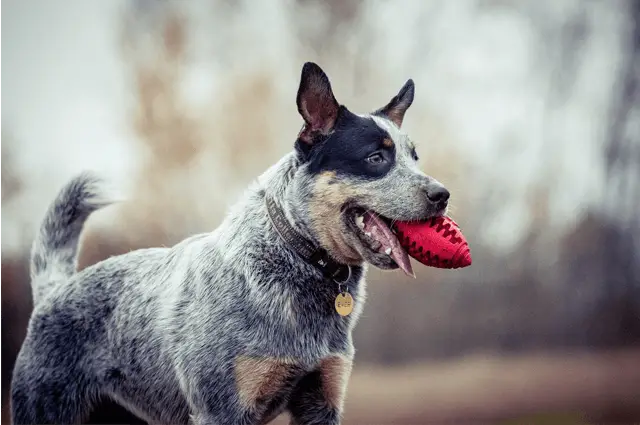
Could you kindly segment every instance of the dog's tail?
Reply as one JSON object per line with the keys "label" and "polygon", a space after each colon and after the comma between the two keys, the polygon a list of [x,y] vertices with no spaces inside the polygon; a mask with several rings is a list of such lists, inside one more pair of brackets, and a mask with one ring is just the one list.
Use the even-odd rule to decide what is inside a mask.
{"label": "dog's tail", "polygon": [[33,244],[31,254],[31,276],[34,305],[47,294],[56,283],[68,278],[76,272],[76,260],[80,235],[85,222],[91,213],[111,203],[102,194],[100,188],[102,181],[96,176],[88,172],[84,172],[74,178],[63,187],[48,210]]}

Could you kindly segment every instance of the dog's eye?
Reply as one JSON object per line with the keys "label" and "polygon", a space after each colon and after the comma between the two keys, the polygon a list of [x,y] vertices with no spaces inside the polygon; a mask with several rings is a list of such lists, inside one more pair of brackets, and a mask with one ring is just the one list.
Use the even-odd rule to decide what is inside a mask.
{"label": "dog's eye", "polygon": [[373,164],[379,164],[383,162],[385,160],[382,154],[378,152],[376,153],[375,153],[366,158],[366,161]]}
{"label": "dog's eye", "polygon": [[413,149],[411,153],[412,155],[412,157],[414,161],[418,161],[419,159],[419,158],[415,149]]}

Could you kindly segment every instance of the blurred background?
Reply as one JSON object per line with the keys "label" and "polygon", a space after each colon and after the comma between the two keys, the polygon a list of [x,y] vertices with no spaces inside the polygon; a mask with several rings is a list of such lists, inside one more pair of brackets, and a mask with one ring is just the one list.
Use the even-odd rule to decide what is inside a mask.
{"label": "blurred background", "polygon": [[[399,272],[370,271],[368,303],[355,335],[357,355],[346,404],[345,424],[500,423],[567,423],[640,422],[640,0],[457,0],[375,1],[353,0],[190,1],[132,0],[43,2],[32,0],[5,0],[2,5],[2,417],[8,422],[8,393],[12,365],[23,338],[31,308],[27,257],[34,232],[58,189],[75,173],[89,168],[105,175],[126,200],[92,216],[84,233],[80,268],[135,248],[173,244],[191,234],[215,229],[228,207],[250,181],[291,149],[302,122],[294,104],[302,63],[315,60],[329,74],[337,99],[356,112],[369,112],[387,103],[409,77],[416,81],[416,97],[403,126],[416,142],[424,171],[444,183],[452,193],[452,213],[470,242],[475,264],[466,270],[446,271],[415,265],[418,281],[407,279]],[[117,406],[106,401],[91,415],[92,423],[141,423]]]}

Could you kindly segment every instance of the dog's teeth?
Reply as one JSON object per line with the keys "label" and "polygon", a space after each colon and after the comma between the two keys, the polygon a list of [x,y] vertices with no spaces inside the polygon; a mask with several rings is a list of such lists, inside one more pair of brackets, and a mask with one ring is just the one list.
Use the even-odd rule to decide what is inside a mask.
{"label": "dog's teeth", "polygon": [[360,229],[364,229],[364,218],[361,216],[357,216],[355,220],[355,221],[357,225]]}
{"label": "dog's teeth", "polygon": [[385,254],[390,255],[392,251],[392,249],[391,248],[388,248],[385,250]]}
{"label": "dog's teeth", "polygon": [[365,234],[367,237],[371,237],[372,236],[371,232],[365,232]]}

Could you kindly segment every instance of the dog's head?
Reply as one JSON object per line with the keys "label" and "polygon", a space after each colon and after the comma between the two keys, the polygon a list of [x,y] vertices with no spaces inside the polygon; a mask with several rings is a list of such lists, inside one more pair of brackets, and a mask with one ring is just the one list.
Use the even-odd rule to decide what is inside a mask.
{"label": "dog's head", "polygon": [[310,232],[335,260],[347,264],[357,264],[366,261],[382,269],[398,268],[394,260],[363,229],[363,216],[368,211],[372,212],[390,227],[393,220],[420,220],[446,213],[449,193],[439,182],[422,172],[418,166],[418,157],[414,143],[401,129],[403,119],[414,98],[414,83],[409,79],[394,98],[385,106],[370,114],[362,115],[353,113],[336,101],[328,77],[317,64],[307,63],[303,68],[297,99],[298,110],[304,120],[304,125],[296,142],[296,149],[301,163],[292,182],[305,212],[303,219]]}

